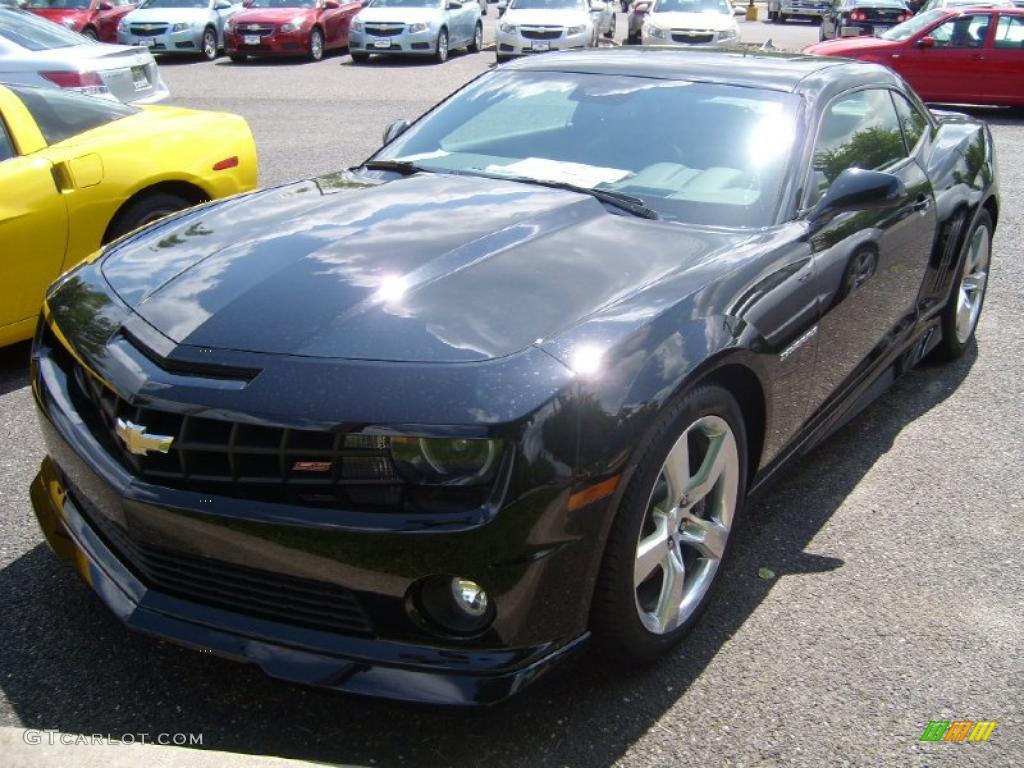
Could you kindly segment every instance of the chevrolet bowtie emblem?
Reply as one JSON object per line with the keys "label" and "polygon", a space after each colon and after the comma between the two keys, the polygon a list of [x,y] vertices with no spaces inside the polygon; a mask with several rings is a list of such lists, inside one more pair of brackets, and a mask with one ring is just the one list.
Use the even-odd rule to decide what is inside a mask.
{"label": "chevrolet bowtie emblem", "polygon": [[173,436],[155,435],[147,434],[145,427],[124,419],[117,418],[115,432],[124,443],[129,452],[136,455],[144,456],[151,452],[168,453],[174,440]]}

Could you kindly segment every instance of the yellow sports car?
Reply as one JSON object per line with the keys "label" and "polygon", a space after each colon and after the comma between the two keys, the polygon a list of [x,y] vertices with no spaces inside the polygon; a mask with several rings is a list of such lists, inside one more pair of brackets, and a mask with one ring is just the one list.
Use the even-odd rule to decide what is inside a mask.
{"label": "yellow sports car", "polygon": [[31,337],[46,287],[61,274],[111,240],[169,213],[204,201],[250,190],[257,182],[257,158],[253,138],[245,119],[234,115],[155,106],[141,108],[60,90],[13,85],[0,88],[0,347]]}

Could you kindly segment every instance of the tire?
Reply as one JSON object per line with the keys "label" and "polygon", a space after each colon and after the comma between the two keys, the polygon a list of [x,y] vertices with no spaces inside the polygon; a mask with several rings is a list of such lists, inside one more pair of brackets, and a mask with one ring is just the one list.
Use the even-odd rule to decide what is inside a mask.
{"label": "tire", "polygon": [[350,56],[354,64],[360,64],[368,62],[371,56],[367,53],[361,52],[350,52]]}
{"label": "tire", "polygon": [[97,32],[94,28],[90,27],[86,27],[81,33],[81,35],[93,41],[98,41],[99,37]]}
{"label": "tire", "polygon": [[819,27],[819,42],[823,42],[827,39],[826,38],[823,25]]}
{"label": "tire", "polygon": [[[746,435],[740,406],[728,391],[714,384],[696,387],[665,410],[640,453],[638,465],[622,497],[608,537],[592,605],[591,626],[597,648],[610,658],[632,664],[645,664],[661,656],[684,637],[709,603],[735,536],[747,480]],[[673,484],[665,470],[670,465],[683,469]],[[684,582],[674,564],[684,566],[690,577]],[[676,574],[680,590],[674,594],[670,572]],[[707,467],[718,468],[705,475],[706,483],[697,480]],[[666,603],[665,624],[661,626],[662,603]],[[666,502],[682,496],[682,506]],[[685,489],[698,497],[687,501]],[[639,552],[646,547],[649,557],[642,559]]]}
{"label": "tire", "polygon": [[615,14],[612,14],[610,28],[605,34],[605,38],[610,39],[614,39],[616,31],[616,27],[617,23]]}
{"label": "tire", "polygon": [[626,43],[632,45],[640,45],[642,41],[640,34],[628,34],[626,39]]}
{"label": "tire", "polygon": [[230,61],[238,64],[246,62],[248,58],[245,54],[230,54],[229,57]]}
{"label": "tire", "polygon": [[472,53],[477,53],[481,51],[483,47],[483,32],[482,23],[477,23],[473,40],[468,47],[468,51]]}
{"label": "tire", "polygon": [[776,17],[777,23],[782,24],[786,24],[788,20],[788,15],[778,12]]}
{"label": "tire", "polygon": [[324,36],[321,28],[315,27],[310,34],[310,39],[309,48],[307,52],[307,59],[312,62],[318,62],[322,60],[324,56]]}
{"label": "tire", "polygon": [[108,230],[108,241],[114,239],[155,221],[167,215],[192,206],[192,202],[178,195],[163,193],[155,193],[136,200],[120,211],[115,218]]}
{"label": "tire", "polygon": [[942,339],[933,352],[933,356],[940,361],[952,361],[962,356],[970,346],[974,337],[985,299],[988,277],[991,266],[991,246],[994,227],[989,213],[982,209],[964,242],[957,263],[956,278],[946,305],[941,314],[941,325]]}
{"label": "tire", "polygon": [[201,44],[201,54],[202,58],[208,61],[212,61],[216,59],[218,55],[217,35],[214,27],[207,27],[203,33]]}
{"label": "tire", "polygon": [[447,61],[449,52],[448,45],[449,41],[447,29],[443,28],[439,31],[434,57],[437,63],[442,64]]}
{"label": "tire", "polygon": [[501,64],[509,61],[511,57],[507,56],[504,56],[500,54],[496,54],[496,63]]}

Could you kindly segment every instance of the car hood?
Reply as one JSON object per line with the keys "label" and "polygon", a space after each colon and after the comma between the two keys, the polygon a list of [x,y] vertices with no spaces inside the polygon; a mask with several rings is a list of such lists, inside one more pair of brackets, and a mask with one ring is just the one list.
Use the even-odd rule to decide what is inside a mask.
{"label": "car hood", "polygon": [[590,196],[510,181],[436,174],[415,175],[384,184],[368,183],[348,173],[296,183],[201,208],[157,225],[113,248],[101,263],[105,278],[124,302],[173,342],[199,347],[315,357],[416,362],[473,362],[507,356],[558,334],[667,276],[692,268],[736,245],[738,235],[688,229],[680,225],[614,214]]}
{"label": "car hood", "polygon": [[831,56],[848,56],[855,57],[859,53],[865,53],[871,51],[879,51],[902,45],[898,42],[886,40],[871,36],[857,36],[859,37],[843,38],[825,41],[806,47],[802,52],[807,54]]}
{"label": "car hood", "polygon": [[208,8],[164,8],[138,9],[130,12],[124,17],[130,24],[153,23],[198,23],[206,20],[213,16],[213,12]]}
{"label": "car hood", "polygon": [[264,8],[243,10],[233,16],[232,20],[236,26],[243,24],[257,22],[282,24],[297,18],[308,20],[316,15],[316,9],[294,8]]}
{"label": "car hood", "polygon": [[737,24],[731,15],[719,13],[663,12],[647,13],[647,20],[662,28],[675,29],[693,29],[722,31],[734,28]]}
{"label": "car hood", "polygon": [[506,12],[502,19],[503,23],[532,26],[565,26],[585,24],[590,20],[589,14],[575,9],[557,10],[545,10],[527,9],[519,10],[513,9]]}
{"label": "car hood", "polygon": [[437,21],[442,17],[442,12],[439,8],[431,7],[409,7],[407,8],[369,8],[362,10],[357,14],[356,18],[365,23],[398,23],[407,24]]}

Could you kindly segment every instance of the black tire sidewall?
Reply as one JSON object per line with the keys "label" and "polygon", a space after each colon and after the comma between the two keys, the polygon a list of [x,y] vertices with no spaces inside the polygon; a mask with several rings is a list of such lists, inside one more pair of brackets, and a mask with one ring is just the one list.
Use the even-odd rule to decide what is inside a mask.
{"label": "black tire sidewall", "polygon": [[[641,450],[638,464],[622,497],[608,537],[594,598],[591,624],[595,642],[601,653],[628,663],[647,663],[662,655],[683,638],[698,620],[715,593],[731,551],[740,520],[747,481],[747,439],[741,410],[734,397],[724,388],[714,385],[700,385],[679,398],[667,408]],[[721,564],[713,582],[693,613],[680,627],[663,635],[653,634],[644,627],[636,609],[633,568],[639,532],[647,511],[647,503],[665,458],[682,432],[696,420],[707,415],[715,415],[724,419],[733,431],[739,456],[739,483],[732,529]]]}
{"label": "black tire sidewall", "polygon": [[190,207],[193,203],[175,195],[156,193],[148,196],[134,202],[118,213],[110,228],[110,240],[139,228],[142,222],[157,214],[161,217],[185,208]]}
{"label": "black tire sidewall", "polygon": [[956,333],[956,317],[960,283],[963,278],[963,273],[971,242],[978,229],[983,226],[988,227],[990,249],[988,271],[991,275],[991,247],[994,235],[994,226],[988,211],[983,209],[978,214],[962,243],[956,264],[949,298],[942,312],[941,321],[942,340],[935,350],[936,357],[941,360],[953,360],[962,356],[974,340],[987,295],[987,285],[982,297],[977,321],[965,343],[960,343]]}
{"label": "black tire sidewall", "polygon": [[[318,28],[314,28],[310,34],[310,45],[308,55],[309,61],[316,62],[322,60],[325,55],[325,51],[324,47],[325,43],[323,32]],[[318,35],[319,36],[320,42],[320,53],[318,57],[314,53],[314,37]]]}
{"label": "black tire sidewall", "polygon": [[[202,57],[206,60],[211,61],[216,60],[218,51],[217,42],[217,32],[210,27],[207,27],[204,31],[202,39],[203,49],[201,53]],[[212,53],[208,55],[206,51],[206,43],[207,37],[211,32],[212,34],[214,42]]]}

